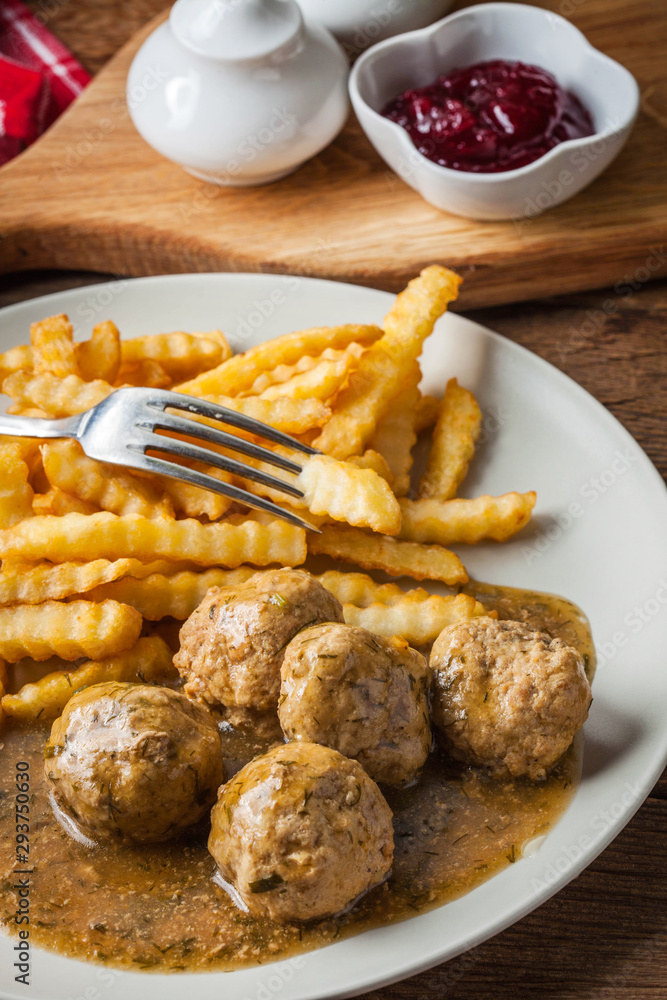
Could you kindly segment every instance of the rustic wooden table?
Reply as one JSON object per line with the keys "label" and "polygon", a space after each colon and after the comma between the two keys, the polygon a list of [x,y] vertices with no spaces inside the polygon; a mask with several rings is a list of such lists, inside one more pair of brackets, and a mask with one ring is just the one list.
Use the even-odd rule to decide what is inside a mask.
{"label": "rustic wooden table", "polygon": [[[667,770],[633,820],[587,870],[550,901],[503,933],[457,959],[412,979],[367,995],[367,1000],[518,1000],[576,1000],[656,1000],[667,995]],[[477,311],[473,317],[560,367],[610,409],[642,446],[664,476],[667,472],[667,347],[663,339],[667,324],[667,283],[643,285],[630,274],[620,274],[614,288],[567,297]],[[161,0],[87,0],[82,4],[65,0],[30,0],[30,4],[93,73],[137,28],[161,9]],[[97,281],[110,276],[55,272],[6,276],[0,279],[0,307],[46,293]],[[639,276],[645,259],[636,260]],[[646,248],[646,257],[657,248]]]}

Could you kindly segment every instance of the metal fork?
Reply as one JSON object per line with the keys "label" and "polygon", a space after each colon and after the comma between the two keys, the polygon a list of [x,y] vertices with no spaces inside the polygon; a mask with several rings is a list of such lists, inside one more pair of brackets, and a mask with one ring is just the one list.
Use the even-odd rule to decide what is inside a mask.
{"label": "metal fork", "polygon": [[308,455],[320,454],[317,450],[272,427],[238,412],[183,394],[162,390],[129,387],[118,389],[92,408],[77,415],[61,419],[41,419],[0,414],[0,434],[39,438],[73,438],[79,442],[86,455],[95,460],[169,477],[227,496],[246,505],[272,514],[298,526],[317,531],[316,527],[271,501],[197,471],[146,453],[150,449],[180,458],[199,461],[272,488],[293,497],[303,498],[302,490],[274,476],[211,450],[155,432],[162,431],[186,435],[262,461],[277,468],[298,474],[302,467],[295,462],[254,443],[166,410],[179,410],[211,419]]}

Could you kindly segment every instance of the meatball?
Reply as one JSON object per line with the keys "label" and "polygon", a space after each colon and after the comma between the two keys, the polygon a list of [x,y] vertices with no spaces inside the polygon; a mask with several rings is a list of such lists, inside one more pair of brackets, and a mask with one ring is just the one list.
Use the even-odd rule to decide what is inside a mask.
{"label": "meatball", "polygon": [[167,840],[203,818],[216,798],[217,789],[224,779],[221,743],[216,724],[208,710],[169,688],[109,681],[89,687],[72,696],[61,717],[54,722],[45,750],[45,771],[58,806],[80,831],[95,840],[146,842]]}
{"label": "meatball", "polygon": [[532,779],[544,778],[548,769],[561,757],[586,719],[591,701],[591,689],[585,674],[582,656],[576,649],[518,622],[480,617],[463,621],[445,628],[434,644],[430,658],[433,670],[432,717],[452,758],[473,764],[486,765],[498,776],[527,776]]}
{"label": "meatball", "polygon": [[221,790],[211,815],[212,826],[208,847],[224,879],[231,883],[250,913],[280,921],[305,921],[339,913],[364,892],[382,881],[390,870],[393,853],[392,813],[380,790],[357,762],[347,759],[333,749],[306,742],[281,745],[248,763]]}
{"label": "meatball", "polygon": [[364,628],[338,624],[312,626],[300,633],[288,644],[283,661],[279,716],[283,731],[288,739],[304,739],[323,744],[359,761],[370,776],[377,781],[393,785],[403,784],[413,779],[426,761],[431,745],[431,734],[428,710],[429,669],[423,656],[398,637],[389,639],[376,636]]}
{"label": "meatball", "polygon": [[280,669],[286,645],[305,626],[321,622],[343,622],[342,606],[338,600],[308,573],[302,570],[282,569],[257,573],[241,586],[226,588],[212,588],[199,606],[182,627],[180,634],[181,648],[173,661],[186,682],[185,691],[190,697],[218,706],[253,708],[260,711],[276,710],[280,687]]}

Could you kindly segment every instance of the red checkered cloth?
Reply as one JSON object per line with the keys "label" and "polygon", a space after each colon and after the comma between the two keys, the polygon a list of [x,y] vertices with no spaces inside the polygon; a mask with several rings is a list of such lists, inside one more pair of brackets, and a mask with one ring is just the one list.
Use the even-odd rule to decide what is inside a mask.
{"label": "red checkered cloth", "polygon": [[0,0],[0,166],[27,147],[63,112],[89,81],[90,77],[74,57],[44,26],[39,16],[34,14],[18,0]]}

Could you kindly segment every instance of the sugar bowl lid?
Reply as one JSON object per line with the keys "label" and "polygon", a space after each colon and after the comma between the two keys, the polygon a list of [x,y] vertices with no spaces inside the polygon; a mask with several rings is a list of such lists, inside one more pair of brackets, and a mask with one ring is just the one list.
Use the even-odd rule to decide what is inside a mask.
{"label": "sugar bowl lid", "polygon": [[170,24],[173,32],[179,41],[196,54],[214,59],[235,62],[264,58],[294,44],[300,36],[303,23],[301,12],[295,0],[177,0],[170,13]]}

